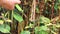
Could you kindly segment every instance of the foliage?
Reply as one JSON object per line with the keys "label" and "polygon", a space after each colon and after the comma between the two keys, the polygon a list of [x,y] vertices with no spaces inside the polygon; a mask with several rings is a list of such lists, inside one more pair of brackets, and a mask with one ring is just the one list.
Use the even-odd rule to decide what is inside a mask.
{"label": "foliage", "polygon": [[35,34],[48,34],[47,29],[49,29],[45,26],[40,26],[42,27],[35,27]]}
{"label": "foliage", "polygon": [[22,16],[15,12],[14,11],[14,15],[13,16],[17,21],[22,22],[23,20]]}
{"label": "foliage", "polygon": [[50,23],[50,19],[43,16],[40,16],[40,23],[42,23],[46,24]]}
{"label": "foliage", "polygon": [[30,32],[28,31],[22,31],[21,34],[30,34]]}
{"label": "foliage", "polygon": [[[60,0],[54,0],[56,1],[50,0],[44,0],[46,1],[38,0],[40,1],[36,0],[36,4],[33,3],[34,0],[33,1],[31,0],[21,0],[22,2],[22,4],[20,5],[16,4],[15,7],[15,9],[11,11],[9,10],[5,10],[4,8],[0,8],[1,16],[3,17],[0,17],[0,32],[4,33],[8,33],[17,34],[16,32],[17,30],[19,34],[34,34],[32,33],[39,34],[59,34],[60,26],[60,16],[59,18],[60,14]],[[31,17],[32,19],[30,20],[33,20],[35,18],[35,21],[33,21],[32,22],[29,20]],[[35,10],[35,14],[34,11],[34,9]],[[12,30],[12,32],[9,31]],[[32,16],[30,15],[32,14]],[[57,15],[57,19],[56,17]],[[34,7],[34,5],[35,5],[35,6]],[[33,8],[33,9],[32,10],[32,8]],[[35,15],[36,16],[34,16],[34,15]],[[34,17],[34,18],[32,18],[33,17]],[[14,31],[14,32],[13,33],[13,31]],[[33,12],[32,12],[32,11],[33,11]]]}
{"label": "foliage", "polygon": [[0,31],[4,33],[10,33],[10,26],[6,24],[2,24],[4,25],[0,25]]}

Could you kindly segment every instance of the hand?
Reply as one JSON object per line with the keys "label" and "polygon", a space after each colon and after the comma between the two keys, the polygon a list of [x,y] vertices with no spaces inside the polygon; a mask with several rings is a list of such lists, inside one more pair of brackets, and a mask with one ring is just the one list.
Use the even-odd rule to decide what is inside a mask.
{"label": "hand", "polygon": [[6,9],[11,10],[13,10],[15,5],[16,4],[20,4],[22,2],[19,0],[0,0],[0,6],[1,6]]}

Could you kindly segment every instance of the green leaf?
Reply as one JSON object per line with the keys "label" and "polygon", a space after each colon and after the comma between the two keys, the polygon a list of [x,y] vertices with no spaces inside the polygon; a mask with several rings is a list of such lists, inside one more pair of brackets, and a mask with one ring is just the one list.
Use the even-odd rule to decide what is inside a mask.
{"label": "green leaf", "polygon": [[36,31],[40,31],[40,27],[35,27],[34,31],[35,29],[35,33]]}
{"label": "green leaf", "polygon": [[2,25],[0,25],[0,31],[3,33],[10,33],[10,26],[6,24]]}
{"label": "green leaf", "polygon": [[44,23],[45,24],[50,23],[50,19],[43,16],[40,16],[40,23]]}
{"label": "green leaf", "polygon": [[30,23],[29,25],[24,28],[33,28],[34,24]]}
{"label": "green leaf", "polygon": [[39,13],[39,9],[37,5],[36,9],[36,13]]}
{"label": "green leaf", "polygon": [[41,30],[47,31],[48,29],[48,27],[46,26],[41,26],[40,29]]}
{"label": "green leaf", "polygon": [[30,34],[30,32],[28,31],[22,31],[21,34]]}
{"label": "green leaf", "polygon": [[35,27],[35,31],[41,31],[42,30],[47,31],[48,29],[48,27],[46,26],[41,26],[39,27]]}
{"label": "green leaf", "polygon": [[60,3],[60,0],[57,1]]}
{"label": "green leaf", "polygon": [[19,5],[17,4],[16,3],[16,7],[20,12],[24,12],[23,11]]}
{"label": "green leaf", "polygon": [[42,27],[35,27],[35,34],[48,34],[47,29],[49,29],[45,26],[40,26]]}
{"label": "green leaf", "polygon": [[13,16],[17,21],[22,22],[23,20],[22,16],[20,15],[16,12],[15,11]]}
{"label": "green leaf", "polygon": [[42,30],[38,33],[41,34],[48,34],[48,32]]}
{"label": "green leaf", "polygon": [[58,8],[58,3],[55,3],[54,9],[57,10]]}

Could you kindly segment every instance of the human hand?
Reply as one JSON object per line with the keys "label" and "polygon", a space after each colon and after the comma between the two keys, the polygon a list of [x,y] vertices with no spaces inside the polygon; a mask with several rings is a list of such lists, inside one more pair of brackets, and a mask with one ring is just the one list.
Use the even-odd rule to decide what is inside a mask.
{"label": "human hand", "polygon": [[19,0],[0,0],[0,6],[1,6],[6,9],[11,10],[13,10],[15,5],[16,4],[20,4],[22,2]]}

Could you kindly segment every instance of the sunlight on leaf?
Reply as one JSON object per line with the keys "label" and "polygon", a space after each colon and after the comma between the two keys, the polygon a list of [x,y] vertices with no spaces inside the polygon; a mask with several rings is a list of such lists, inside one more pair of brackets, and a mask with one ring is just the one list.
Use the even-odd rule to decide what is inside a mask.
{"label": "sunlight on leaf", "polygon": [[60,6],[58,6],[59,11],[60,10]]}
{"label": "sunlight on leaf", "polygon": [[16,3],[16,7],[19,11],[23,12],[23,11],[19,5],[17,4]]}
{"label": "sunlight on leaf", "polygon": [[2,20],[0,20],[0,24],[3,24],[5,22]]}
{"label": "sunlight on leaf", "polygon": [[12,22],[12,20],[8,19],[4,21],[8,22]]}

